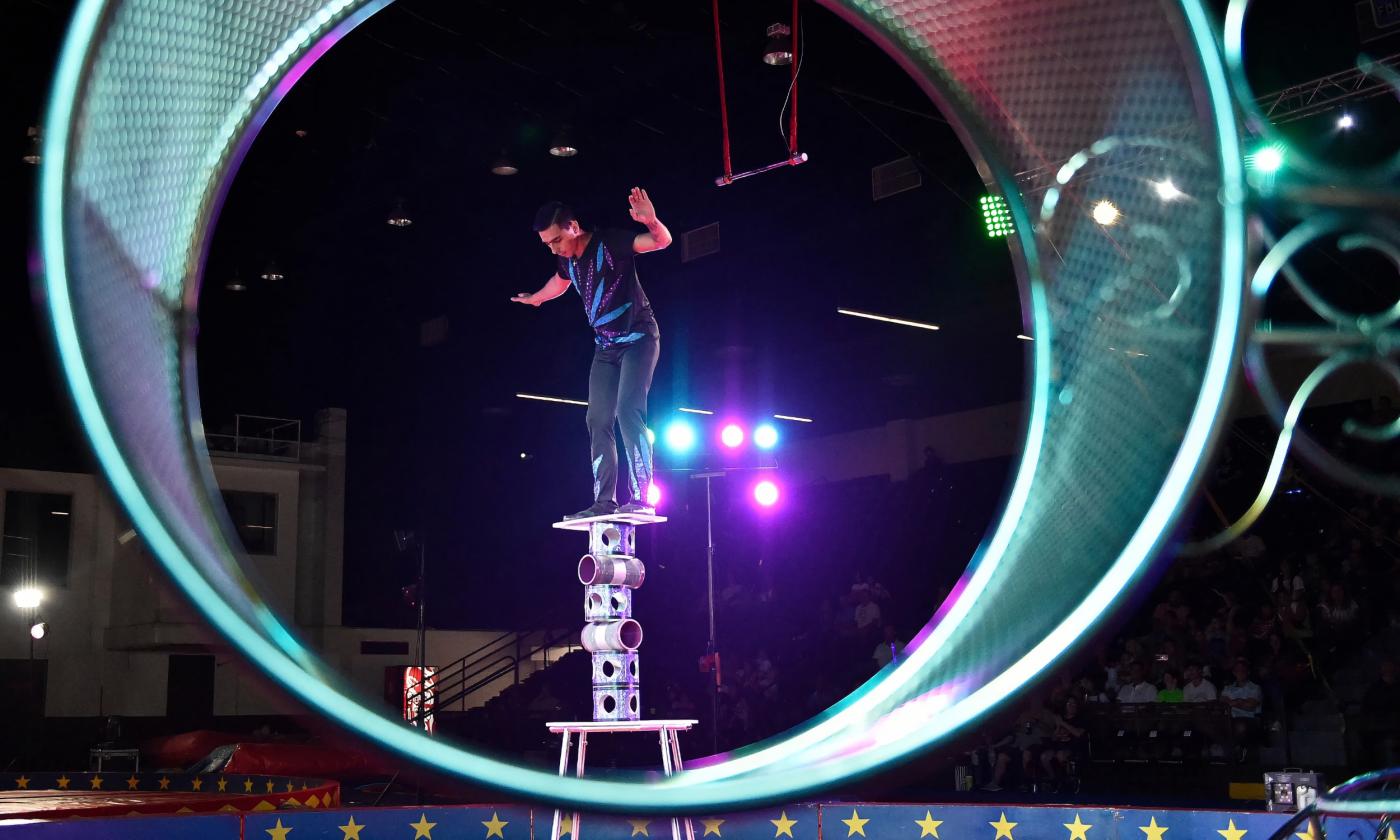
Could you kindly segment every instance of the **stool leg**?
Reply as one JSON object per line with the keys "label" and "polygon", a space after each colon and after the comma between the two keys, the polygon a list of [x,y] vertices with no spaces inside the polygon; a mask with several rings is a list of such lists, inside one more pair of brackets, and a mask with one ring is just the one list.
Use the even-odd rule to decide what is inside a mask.
{"label": "stool leg", "polygon": [[[558,775],[562,776],[566,775],[572,738],[572,734],[566,729],[562,734]],[[560,840],[561,816],[561,809],[555,808],[553,815],[551,834],[551,840]]]}
{"label": "stool leg", "polygon": [[[670,731],[663,727],[658,731],[662,762],[663,772],[666,777],[672,776],[674,771],[673,764],[673,756],[670,743]],[[672,817],[671,822],[671,832],[672,840],[681,840],[679,819]]]}
{"label": "stool leg", "polygon": [[[579,744],[577,756],[576,771],[576,777],[581,778],[584,776],[586,760],[586,750],[588,733],[582,730],[579,734]],[[573,814],[573,828],[572,840],[579,840],[580,836],[580,813],[576,810]]]}
{"label": "stool leg", "polygon": [[[679,743],[679,730],[668,730],[672,761],[673,772],[679,772],[683,770],[683,763]],[[693,820],[688,817],[684,819],[685,825],[685,832],[687,840],[695,840],[693,825]]]}

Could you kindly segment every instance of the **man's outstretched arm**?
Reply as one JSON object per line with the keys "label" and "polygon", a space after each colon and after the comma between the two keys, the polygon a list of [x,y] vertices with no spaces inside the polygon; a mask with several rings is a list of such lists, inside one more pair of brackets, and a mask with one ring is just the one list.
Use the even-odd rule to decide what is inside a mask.
{"label": "man's outstretched arm", "polygon": [[633,243],[634,253],[644,253],[664,249],[672,243],[671,232],[658,219],[653,205],[645,190],[634,186],[629,196],[630,212],[633,219],[647,227],[648,232],[636,236]]}
{"label": "man's outstretched arm", "polygon": [[542,302],[553,299],[565,293],[570,288],[571,282],[556,274],[546,282],[542,288],[533,293],[520,292],[510,299],[514,302],[535,306],[539,306]]}

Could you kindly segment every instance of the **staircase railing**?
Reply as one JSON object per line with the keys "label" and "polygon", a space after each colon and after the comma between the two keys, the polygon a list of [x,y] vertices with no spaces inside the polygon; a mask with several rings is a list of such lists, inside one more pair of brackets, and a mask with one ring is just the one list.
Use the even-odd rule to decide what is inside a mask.
{"label": "staircase railing", "polygon": [[[547,668],[549,650],[558,647],[575,648],[579,646],[577,629],[503,633],[441,668],[435,673],[431,687],[421,685],[406,696],[408,708],[417,708],[416,713],[408,720],[413,726],[421,726],[424,717],[434,711],[440,711],[510,674],[514,673],[514,684],[520,684],[520,663],[533,660],[536,655],[544,655]],[[432,708],[426,709],[416,700],[426,689],[431,692]],[[529,641],[537,636],[541,639],[536,644]]]}

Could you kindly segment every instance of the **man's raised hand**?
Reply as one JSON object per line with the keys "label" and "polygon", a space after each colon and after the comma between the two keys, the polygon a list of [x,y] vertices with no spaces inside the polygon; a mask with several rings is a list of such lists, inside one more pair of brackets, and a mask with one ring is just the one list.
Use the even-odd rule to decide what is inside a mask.
{"label": "man's raised hand", "polygon": [[645,190],[639,187],[634,187],[629,194],[630,214],[634,220],[644,225],[648,225],[656,219],[656,213],[653,205]]}

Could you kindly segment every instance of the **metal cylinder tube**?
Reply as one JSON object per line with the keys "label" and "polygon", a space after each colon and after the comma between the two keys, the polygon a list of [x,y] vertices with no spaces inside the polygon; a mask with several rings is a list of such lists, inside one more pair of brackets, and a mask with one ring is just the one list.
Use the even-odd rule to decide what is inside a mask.
{"label": "metal cylinder tube", "polygon": [[632,652],[641,645],[643,634],[640,622],[630,618],[619,621],[592,623],[586,626],[581,633],[581,644],[588,652],[611,651]]}
{"label": "metal cylinder tube", "polygon": [[590,553],[583,556],[578,565],[578,578],[583,585],[613,585],[637,588],[643,584],[645,577],[644,563],[635,557],[619,555],[595,555]]}

